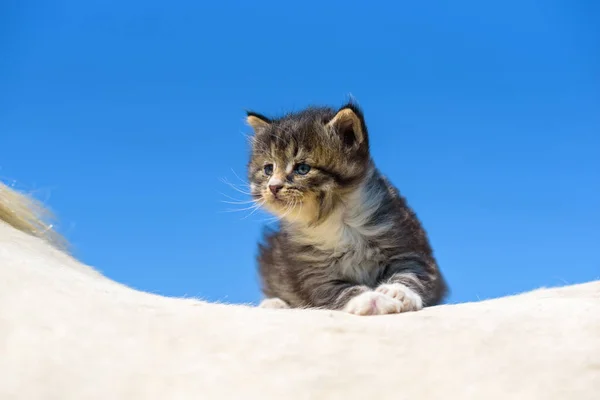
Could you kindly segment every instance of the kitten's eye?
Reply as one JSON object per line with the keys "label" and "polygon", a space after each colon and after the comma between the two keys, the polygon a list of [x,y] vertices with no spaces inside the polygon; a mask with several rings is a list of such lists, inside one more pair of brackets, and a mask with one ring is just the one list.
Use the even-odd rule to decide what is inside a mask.
{"label": "kitten's eye", "polygon": [[303,164],[298,164],[295,169],[298,174],[302,175],[306,175],[311,169],[311,168],[308,164],[302,163]]}
{"label": "kitten's eye", "polygon": [[268,164],[264,166],[264,173],[268,176],[272,175],[273,171],[273,164]]}

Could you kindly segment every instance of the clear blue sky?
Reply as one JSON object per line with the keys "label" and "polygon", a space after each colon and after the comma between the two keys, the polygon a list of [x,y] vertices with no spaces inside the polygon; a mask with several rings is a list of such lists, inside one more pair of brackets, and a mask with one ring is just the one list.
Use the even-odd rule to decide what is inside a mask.
{"label": "clear blue sky", "polygon": [[255,266],[256,244],[267,214],[230,213],[221,193],[244,200],[248,199],[221,182],[245,175],[246,156],[244,108],[272,115],[314,104],[341,105],[351,93],[365,109],[375,161],[403,192],[424,223],[453,293],[448,302],[461,302],[505,295],[544,286],[600,279],[600,8],[598,1],[534,1],[530,0],[395,2],[306,1],[298,2],[264,1],[69,1],[10,1],[0,4],[0,178],[22,190],[31,190],[60,216],[61,230],[73,244],[75,255],[117,281],[156,293],[231,302],[256,302],[259,298]]}

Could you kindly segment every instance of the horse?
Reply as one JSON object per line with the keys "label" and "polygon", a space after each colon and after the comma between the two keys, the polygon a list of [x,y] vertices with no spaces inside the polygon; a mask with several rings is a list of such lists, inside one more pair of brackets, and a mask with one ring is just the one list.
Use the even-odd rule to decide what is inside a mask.
{"label": "horse", "polygon": [[600,281],[538,289],[500,298],[460,304],[445,304],[410,313],[371,317],[360,317],[336,311],[318,310],[282,310],[258,308],[251,304],[210,303],[201,299],[166,297],[134,289],[106,277],[99,270],[74,258],[67,240],[54,228],[52,215],[45,206],[28,195],[2,184],[0,188],[0,399],[110,399],[147,400],[162,399],[434,399],[596,399],[600,391]]}

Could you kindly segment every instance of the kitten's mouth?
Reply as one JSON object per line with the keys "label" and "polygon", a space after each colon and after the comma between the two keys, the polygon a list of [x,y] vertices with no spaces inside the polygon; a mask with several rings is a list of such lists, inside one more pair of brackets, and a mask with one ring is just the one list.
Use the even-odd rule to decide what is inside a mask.
{"label": "kitten's mouth", "polygon": [[286,204],[289,200],[279,195],[275,195],[270,193],[260,193],[262,194],[257,194],[253,195],[254,200],[258,202],[262,202],[264,204],[271,204],[282,205]]}
{"label": "kitten's mouth", "polygon": [[280,219],[284,219],[289,221],[302,222],[312,221],[318,214],[318,206],[311,197],[305,194],[287,193],[275,195],[271,193],[267,193],[263,192],[263,202],[262,204],[265,209]]}
{"label": "kitten's mouth", "polygon": [[302,207],[303,205],[304,196],[298,195],[294,193],[273,193],[270,191],[262,191],[258,197],[261,197],[262,205],[275,214],[288,214]]}
{"label": "kitten's mouth", "polygon": [[278,195],[271,195],[270,197],[271,201],[279,203],[285,203],[290,200],[284,196]]}
{"label": "kitten's mouth", "polygon": [[292,196],[283,196],[280,194],[275,195],[271,194],[267,198],[267,202],[274,206],[280,208],[287,207],[291,207],[293,208],[301,204],[300,198]]}
{"label": "kitten's mouth", "polygon": [[280,197],[282,196],[273,195],[271,197],[270,195],[269,201],[274,204],[281,205],[287,205],[293,203],[293,199],[285,198]]}

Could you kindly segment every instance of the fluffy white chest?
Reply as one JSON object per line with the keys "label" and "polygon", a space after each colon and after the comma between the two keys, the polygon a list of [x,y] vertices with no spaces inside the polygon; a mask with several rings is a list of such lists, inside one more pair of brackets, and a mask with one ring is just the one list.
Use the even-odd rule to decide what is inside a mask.
{"label": "fluffy white chest", "polygon": [[352,281],[369,285],[374,284],[379,274],[380,268],[382,264],[379,256],[379,252],[375,249],[369,249],[357,251],[349,248],[334,266],[338,271],[341,276]]}
{"label": "fluffy white chest", "polygon": [[382,263],[382,255],[378,248],[373,245],[373,238],[378,232],[366,228],[364,224],[349,224],[344,219],[333,216],[311,232],[311,239],[316,243],[318,248],[329,254],[333,262],[331,266],[341,276],[352,281],[368,284],[374,282],[379,272],[379,268]]}

